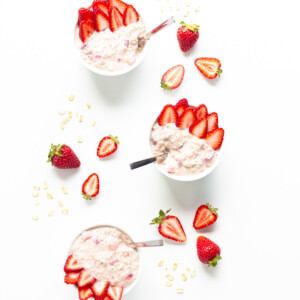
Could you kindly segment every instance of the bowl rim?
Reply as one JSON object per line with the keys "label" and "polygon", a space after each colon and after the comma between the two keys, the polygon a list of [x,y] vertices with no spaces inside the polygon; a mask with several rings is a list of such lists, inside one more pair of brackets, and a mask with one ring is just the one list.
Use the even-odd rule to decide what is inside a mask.
{"label": "bowl rim", "polygon": [[[110,77],[122,75],[127,73],[131,71],[137,67],[142,61],[145,57],[148,51],[149,45],[149,41],[151,40],[146,40],[145,44],[142,51],[138,56],[135,63],[123,69],[115,71],[111,71],[103,70],[97,68],[89,64],[85,61],[81,55],[81,51],[78,48],[76,42],[77,36],[77,32],[79,32],[79,28],[77,23],[76,21],[74,32],[74,42],[75,50],[80,61],[86,68],[95,73],[99,75]],[[147,33],[147,29],[146,24],[143,18],[141,17],[140,16],[140,20],[142,20],[145,26]]]}
{"label": "bowl rim", "polygon": [[[205,170],[205,171],[192,175],[184,176],[177,175],[168,173],[165,169],[158,164],[159,163],[154,162],[154,164],[157,170],[164,175],[169,178],[178,181],[187,182],[191,181],[195,181],[203,178],[210,174],[216,168],[220,161],[222,156],[223,156],[223,149],[224,139],[222,145],[220,149],[218,149],[218,156],[213,165]],[[151,147],[151,135],[153,126],[157,123],[158,117],[157,117],[154,122],[153,122],[150,130],[149,141],[149,146],[152,156],[153,154]],[[195,106],[191,105],[189,106],[195,108],[197,108]]]}
{"label": "bowl rim", "polygon": [[[96,225],[89,227],[86,229],[81,231],[73,240],[70,245],[68,255],[70,255],[70,251],[72,246],[77,239],[83,232],[95,229],[101,227],[111,227],[117,229],[127,235],[130,239],[130,240],[134,241],[134,239],[123,229],[125,228],[121,228],[112,224],[99,224],[101,225]],[[141,252],[139,248],[136,248],[139,258],[139,264],[138,273],[136,279],[132,284],[127,287],[124,288],[123,292],[123,296],[129,293],[135,286],[139,279],[141,275],[142,261]],[[78,287],[74,285],[75,289],[76,288]]]}

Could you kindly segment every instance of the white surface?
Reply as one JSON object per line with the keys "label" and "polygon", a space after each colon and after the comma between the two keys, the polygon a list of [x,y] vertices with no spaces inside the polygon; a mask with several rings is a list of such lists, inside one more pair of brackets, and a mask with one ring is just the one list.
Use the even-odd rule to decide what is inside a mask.
{"label": "white surface", "polygon": [[[144,264],[143,273],[137,286],[124,300],[177,299],[295,299],[299,297],[299,207],[299,87],[299,8],[294,1],[254,1],[247,3],[240,1],[200,1],[200,13],[191,16],[186,20],[200,25],[200,38],[195,49],[185,56],[180,52],[175,35],[177,26],[165,30],[152,39],[147,56],[138,68],[125,76],[114,78],[102,78],[83,67],[77,58],[73,42],[74,21],[79,7],[91,2],[78,0],[45,2],[29,1],[0,1],[1,67],[1,194],[0,224],[1,228],[1,248],[0,299],[11,300],[23,299],[30,300],[77,299],[77,291],[63,283],[63,267],[69,245],[76,235],[85,228],[102,223],[113,223],[125,228],[138,240],[159,238],[157,228],[147,225],[160,209],[172,208],[172,213],[180,218],[186,231],[188,239],[185,245],[176,245],[167,241],[163,248],[143,249]],[[220,165],[211,175],[196,183],[175,182],[164,177],[152,165],[130,172],[128,163],[149,156],[148,135],[153,120],[165,104],[174,103],[182,97],[195,102],[217,105],[221,124],[225,130],[226,147]],[[223,258],[216,269],[207,269],[201,265],[196,256],[195,243],[198,234],[192,227],[194,212],[199,205],[208,202],[219,208],[219,221],[202,232],[221,246]],[[48,149],[51,142],[69,144],[83,162],[78,171],[60,171],[46,164]],[[165,288],[165,269],[159,269],[156,264],[162,259],[170,265],[174,262],[179,262],[178,277],[182,266],[198,270],[196,278],[185,282],[178,279],[172,288]],[[221,60],[224,72],[220,80],[208,81],[194,68],[193,61],[198,56],[215,56]],[[160,77],[169,67],[183,63],[187,70],[182,85],[170,94],[160,88]],[[101,138],[110,133],[119,136],[121,144],[117,154],[100,161],[96,155],[96,148]],[[101,190],[98,198],[88,203],[79,195],[82,183],[92,171],[100,175]],[[154,27],[171,14],[160,12],[160,3],[153,0],[140,2],[140,10],[149,25]],[[74,117],[63,132],[59,127],[61,117],[57,113],[61,108],[84,113],[84,123],[77,124]],[[41,185],[44,180],[48,180],[49,190],[55,198],[49,201],[41,191],[40,207],[34,207],[35,199],[31,195],[33,185]],[[56,200],[62,200],[70,211],[69,215],[61,215]],[[184,287],[184,295],[176,295],[174,287]],[[70,191],[66,197],[59,188],[64,184]],[[76,141],[78,134],[83,134],[84,142],[80,145]],[[31,221],[32,214],[40,215],[40,222]],[[46,215],[52,208],[57,212],[52,218]],[[76,96],[73,102],[66,100],[71,92]],[[85,105],[87,99],[93,105],[90,112]],[[95,119],[97,123],[95,129],[90,125]]]}

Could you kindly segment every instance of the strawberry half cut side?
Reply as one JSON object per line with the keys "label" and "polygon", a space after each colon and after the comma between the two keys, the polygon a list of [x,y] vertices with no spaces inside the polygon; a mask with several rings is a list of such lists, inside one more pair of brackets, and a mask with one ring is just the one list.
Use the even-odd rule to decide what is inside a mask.
{"label": "strawberry half cut side", "polygon": [[109,27],[109,20],[107,15],[101,10],[97,8],[96,9],[93,13],[93,20],[95,29],[99,32],[104,30]]}
{"label": "strawberry half cut side", "polygon": [[216,221],[218,217],[218,213],[217,215],[218,208],[215,208],[211,207],[208,203],[204,205],[201,205],[197,210],[194,219],[193,223],[193,227],[196,229],[201,229],[206,227],[216,222]]}
{"label": "strawberry half cut side", "polygon": [[182,65],[178,65],[171,68],[163,74],[161,81],[161,87],[166,90],[171,90],[177,88],[182,82],[185,72],[185,70],[183,66]]}
{"label": "strawberry half cut side", "polygon": [[79,26],[79,36],[83,43],[88,39],[88,37],[92,35],[94,31],[94,27],[92,22],[90,21],[82,21]]}
{"label": "strawberry half cut side", "polygon": [[199,105],[195,110],[195,113],[196,117],[198,120],[204,118],[208,115],[208,111],[206,106],[203,104]]}
{"label": "strawberry half cut side", "polygon": [[98,175],[95,173],[93,173],[87,178],[83,184],[82,189],[82,193],[83,197],[87,200],[91,200],[91,198],[97,196],[99,192],[99,189],[100,183]]}
{"label": "strawberry half cut side", "polygon": [[169,210],[165,211],[160,210],[159,213],[159,217],[153,219],[150,225],[157,224],[159,224],[158,230],[161,235],[169,239],[176,240],[174,241],[181,242],[185,242],[186,240],[186,235],[182,226],[181,223],[177,217],[169,215],[166,215],[171,211]]}
{"label": "strawberry half cut side", "polygon": [[71,272],[81,271],[83,268],[79,265],[77,261],[74,257],[73,255],[69,255],[64,266],[64,270],[66,273]]}
{"label": "strawberry half cut side", "polygon": [[86,287],[93,284],[96,280],[96,278],[95,278],[91,275],[84,269],[83,269],[80,274],[78,280],[78,287],[82,288],[85,287]]}
{"label": "strawberry half cut side", "polygon": [[123,286],[119,286],[115,285],[117,286],[109,286],[108,291],[107,289],[107,294],[111,300],[121,300],[123,292]]}
{"label": "strawberry half cut side", "polygon": [[207,132],[207,120],[206,118],[202,118],[204,119],[197,120],[190,126],[189,131],[192,135],[196,136],[201,139],[202,138],[204,138]]}
{"label": "strawberry half cut side", "polygon": [[97,281],[93,283],[91,287],[92,290],[96,300],[101,300],[106,296],[107,292],[108,289],[110,284],[109,281]]}
{"label": "strawberry half cut side", "polygon": [[194,63],[195,65],[202,74],[209,79],[213,79],[220,76],[222,73],[221,64],[219,60],[215,58],[200,57],[202,58],[197,58]]}
{"label": "strawberry half cut side", "polygon": [[207,131],[209,132],[217,128],[218,128],[218,114],[215,112],[214,112],[210,114],[205,118],[207,118],[208,126]]}
{"label": "strawberry half cut side", "polygon": [[218,128],[208,133],[205,138],[206,142],[215,150],[219,149],[221,146],[223,141],[224,135],[224,129],[220,128]]}
{"label": "strawberry half cut side", "polygon": [[137,12],[133,6],[132,5],[128,5],[124,12],[123,17],[123,23],[126,27],[127,26],[130,24],[135,23],[139,21],[139,16]]}
{"label": "strawberry half cut side", "polygon": [[182,113],[178,120],[176,124],[176,126],[180,128],[184,128],[186,129],[190,127],[196,120],[196,115],[195,117],[194,109],[190,107],[189,107]]}
{"label": "strawberry half cut side", "polygon": [[109,8],[115,7],[119,10],[122,15],[127,7],[127,4],[124,2],[120,0],[108,0],[108,4]]}
{"label": "strawberry half cut side", "polygon": [[99,143],[97,150],[97,156],[101,158],[108,156],[115,152],[117,149],[119,144],[118,137],[116,136],[111,135],[104,137]]}
{"label": "strawberry half cut side", "polygon": [[81,272],[79,271],[77,272],[70,272],[65,274],[64,282],[67,284],[76,284],[78,283],[78,279]]}
{"label": "strawberry half cut side", "polygon": [[158,117],[158,123],[160,126],[164,126],[169,123],[176,123],[178,119],[178,116],[176,110],[174,106],[169,104],[165,106]]}
{"label": "strawberry half cut side", "polygon": [[92,297],[93,296],[93,292],[91,288],[89,287],[86,287],[82,288],[78,288],[79,298],[81,300],[86,300]]}
{"label": "strawberry half cut side", "polygon": [[108,4],[101,0],[95,0],[92,5],[93,9],[94,12],[99,9],[108,16]]}

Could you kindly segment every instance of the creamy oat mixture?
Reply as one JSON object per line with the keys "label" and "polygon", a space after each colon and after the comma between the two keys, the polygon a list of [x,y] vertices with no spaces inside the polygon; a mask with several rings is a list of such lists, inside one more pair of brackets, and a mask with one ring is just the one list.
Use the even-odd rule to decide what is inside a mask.
{"label": "creamy oat mixture", "polygon": [[217,158],[218,154],[218,150],[216,151],[204,140],[190,134],[188,129],[179,129],[174,123],[170,123],[164,126],[161,126],[156,122],[152,129],[151,138],[151,146],[153,154],[156,155],[167,151],[167,154],[157,159],[157,163],[169,173],[181,176],[193,175],[202,172],[211,166]]}
{"label": "creamy oat mixture", "polygon": [[108,27],[106,30],[99,32],[95,31],[83,44],[79,36],[79,30],[77,26],[75,36],[76,45],[81,53],[81,57],[89,64],[96,68],[108,71],[115,71],[123,69],[134,64],[144,47],[138,47],[138,42],[137,37],[141,34],[146,34],[146,29],[142,19],[137,22],[126,26],[124,26],[113,32]]}
{"label": "creamy oat mixture", "polygon": [[131,248],[127,244],[133,242],[128,235],[114,227],[98,227],[93,229],[85,231],[76,239],[72,245],[70,252],[77,260],[79,264],[98,280],[108,280],[113,285],[120,285],[125,288],[132,284],[137,278],[139,267],[139,255],[136,249]]}

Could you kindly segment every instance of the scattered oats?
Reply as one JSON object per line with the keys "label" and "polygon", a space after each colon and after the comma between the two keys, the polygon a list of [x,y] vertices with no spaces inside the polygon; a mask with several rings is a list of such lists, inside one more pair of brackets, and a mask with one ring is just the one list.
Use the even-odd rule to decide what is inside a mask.
{"label": "scattered oats", "polygon": [[168,281],[166,283],[165,281],[165,286],[170,287],[172,286],[172,282]]}
{"label": "scattered oats", "polygon": [[178,263],[174,263],[173,266],[173,271],[176,271],[178,265],[176,264]]}
{"label": "scattered oats", "polygon": [[39,220],[39,217],[37,216],[32,216],[32,220],[37,221]]}
{"label": "scattered oats", "polygon": [[168,270],[168,267],[165,267],[165,270]]}
{"label": "scattered oats", "polygon": [[86,106],[89,108],[87,109],[91,109],[91,104],[88,100],[86,103]]}
{"label": "scattered oats", "polygon": [[176,290],[177,294],[183,294],[184,292],[185,291],[181,288],[179,288]]}
{"label": "scattered oats", "polygon": [[186,2],[185,6],[186,4],[186,7],[190,7],[191,3],[192,2],[187,1],[189,2]]}
{"label": "scattered oats", "polygon": [[194,270],[191,274],[191,278],[194,278],[196,275],[196,271]]}
{"label": "scattered oats", "polygon": [[68,214],[69,212],[69,210],[67,209],[63,209],[61,212],[64,214]]}
{"label": "scattered oats", "polygon": [[187,276],[183,273],[181,276],[182,280],[185,281],[187,280]]}
{"label": "scattered oats", "polygon": [[48,214],[48,216],[53,216],[55,212],[54,211],[50,211]]}
{"label": "scattered oats", "polygon": [[67,124],[70,120],[70,118],[69,117],[65,118],[62,122],[62,124]]}
{"label": "scattered oats", "polygon": [[174,279],[174,277],[172,275],[168,274],[167,273],[166,277],[168,280],[173,281]]}
{"label": "scattered oats", "polygon": [[71,94],[68,99],[69,101],[73,101],[74,100],[74,96],[75,95]]}
{"label": "scattered oats", "polygon": [[44,180],[43,187],[44,189],[48,189],[48,183],[45,181]]}
{"label": "scattered oats", "polygon": [[159,267],[163,266],[163,262],[164,263],[162,259],[158,264],[158,268]]}
{"label": "scattered oats", "polygon": [[180,6],[178,5],[176,9],[178,11],[180,11]]}
{"label": "scattered oats", "polygon": [[40,187],[34,186],[33,185],[33,189],[36,191],[40,191]]}
{"label": "scattered oats", "polygon": [[60,127],[63,131],[64,129],[64,123],[63,122],[60,124]]}
{"label": "scattered oats", "polygon": [[58,205],[61,207],[63,207],[63,203],[60,201],[58,201]]}
{"label": "scattered oats", "polygon": [[195,12],[199,12],[200,10],[200,6],[198,6],[195,10]]}
{"label": "scattered oats", "polygon": [[37,192],[32,192],[32,196],[34,197],[38,197],[39,195],[39,193]]}
{"label": "scattered oats", "polygon": [[67,187],[63,186],[61,188],[64,194],[68,194],[68,190]]}
{"label": "scattered oats", "polygon": [[76,112],[76,116],[78,119],[78,112]]}
{"label": "scattered oats", "polygon": [[189,11],[185,13],[184,17],[188,17],[189,13]]}
{"label": "scattered oats", "polygon": [[187,272],[190,272],[190,268],[186,268]]}
{"label": "scattered oats", "polygon": [[92,125],[94,128],[96,124],[96,121],[94,121]]}
{"label": "scattered oats", "polygon": [[60,111],[57,113],[60,115],[65,115],[66,113],[66,111],[64,110]]}
{"label": "scattered oats", "polygon": [[79,120],[80,123],[83,122],[83,115],[80,115]]}
{"label": "scattered oats", "polygon": [[38,206],[40,203],[38,199],[35,201],[35,205]]}
{"label": "scattered oats", "polygon": [[71,119],[73,115],[72,116],[72,111],[69,111],[68,114],[69,119]]}
{"label": "scattered oats", "polygon": [[77,139],[78,144],[79,143],[82,143],[83,142],[83,138],[82,135],[79,135]]}
{"label": "scattered oats", "polygon": [[49,199],[53,199],[53,196],[49,193],[46,194],[46,195]]}

